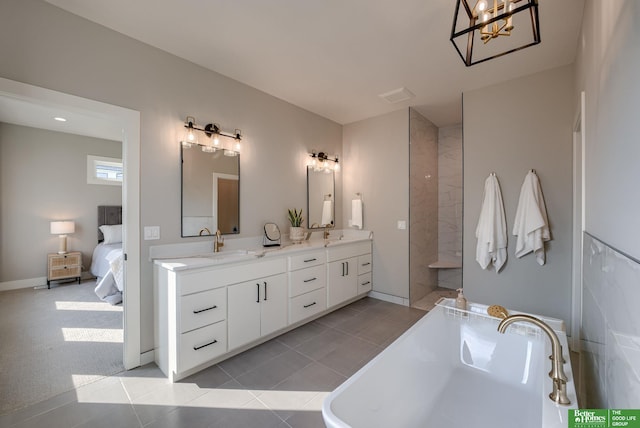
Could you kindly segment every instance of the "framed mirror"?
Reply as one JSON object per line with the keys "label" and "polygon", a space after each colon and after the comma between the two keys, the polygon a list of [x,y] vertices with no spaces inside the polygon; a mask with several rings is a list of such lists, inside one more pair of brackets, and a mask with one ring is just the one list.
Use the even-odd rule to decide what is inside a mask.
{"label": "framed mirror", "polygon": [[239,207],[240,157],[237,153],[224,150],[217,150],[213,152],[202,152],[202,146],[195,144],[190,147],[181,146],[182,180],[181,236],[186,237],[214,235],[218,229],[224,234],[239,234]]}
{"label": "framed mirror", "polygon": [[323,228],[327,225],[331,227],[335,226],[335,192],[334,171],[316,170],[311,166],[307,166],[307,219],[309,229]]}

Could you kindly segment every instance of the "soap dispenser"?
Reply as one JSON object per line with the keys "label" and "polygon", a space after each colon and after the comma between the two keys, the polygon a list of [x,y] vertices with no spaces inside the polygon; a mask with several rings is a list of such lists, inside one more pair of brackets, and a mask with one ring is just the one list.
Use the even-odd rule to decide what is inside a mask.
{"label": "soap dispenser", "polygon": [[455,304],[457,309],[463,310],[467,310],[467,300],[463,294],[463,290],[464,289],[460,288],[456,290],[458,293],[458,297],[456,298],[456,302]]}

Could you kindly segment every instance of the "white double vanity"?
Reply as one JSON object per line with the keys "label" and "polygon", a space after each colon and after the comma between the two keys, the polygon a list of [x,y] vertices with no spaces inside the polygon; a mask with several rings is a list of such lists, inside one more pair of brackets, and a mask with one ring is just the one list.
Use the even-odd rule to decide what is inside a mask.
{"label": "white double vanity", "polygon": [[370,233],[361,233],[335,240],[318,239],[267,250],[228,250],[217,253],[154,260],[155,314],[155,362],[172,382],[183,378],[310,321],[362,297],[372,290],[372,239]]}

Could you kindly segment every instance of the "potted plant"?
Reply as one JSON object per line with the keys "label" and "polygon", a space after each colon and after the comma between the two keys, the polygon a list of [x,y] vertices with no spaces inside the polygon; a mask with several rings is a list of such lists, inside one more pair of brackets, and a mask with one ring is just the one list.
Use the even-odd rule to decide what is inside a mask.
{"label": "potted plant", "polygon": [[299,212],[295,209],[288,209],[288,218],[291,224],[289,236],[290,240],[297,242],[302,241],[304,237],[304,229],[302,226],[304,219],[302,215],[302,209],[299,210]]}

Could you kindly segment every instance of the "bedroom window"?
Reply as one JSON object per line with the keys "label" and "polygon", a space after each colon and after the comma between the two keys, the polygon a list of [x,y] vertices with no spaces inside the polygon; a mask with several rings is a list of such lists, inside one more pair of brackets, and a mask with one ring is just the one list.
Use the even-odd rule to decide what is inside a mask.
{"label": "bedroom window", "polygon": [[90,184],[115,185],[122,185],[123,177],[123,166],[122,159],[97,156],[91,155],[87,155],[87,183]]}

